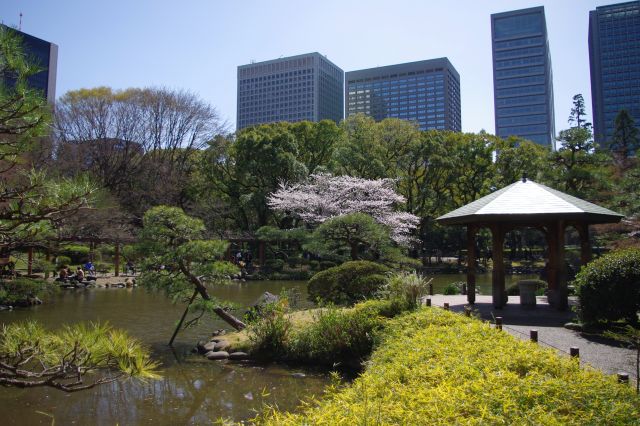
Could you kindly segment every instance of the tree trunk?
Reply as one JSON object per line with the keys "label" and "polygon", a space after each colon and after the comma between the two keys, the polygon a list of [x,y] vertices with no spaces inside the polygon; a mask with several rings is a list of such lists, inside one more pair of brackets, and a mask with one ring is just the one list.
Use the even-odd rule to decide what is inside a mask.
{"label": "tree trunk", "polygon": [[358,260],[358,244],[356,243],[354,244],[350,244],[351,252],[351,259],[354,261]]}
{"label": "tree trunk", "polygon": [[[196,291],[206,300],[212,300],[208,293],[207,289],[199,278],[191,273],[186,267],[182,261],[180,261],[179,266],[181,271],[189,280],[194,286]],[[234,328],[239,331],[247,327],[244,323],[220,307],[216,307],[214,311],[217,315]]]}

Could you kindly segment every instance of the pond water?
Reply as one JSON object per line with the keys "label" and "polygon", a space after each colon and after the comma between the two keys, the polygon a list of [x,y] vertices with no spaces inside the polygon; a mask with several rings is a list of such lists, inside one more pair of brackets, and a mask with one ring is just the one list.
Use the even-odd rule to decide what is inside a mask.
{"label": "pond water", "polygon": [[[0,324],[34,318],[50,328],[82,321],[107,321],[115,327],[124,329],[150,347],[154,358],[162,363],[162,380],[145,382],[132,380],[100,386],[93,389],[69,394],[54,389],[40,388],[30,389],[0,388],[0,425],[50,425],[54,419],[56,424],[99,425],[129,425],[148,424],[159,425],[212,424],[216,419],[229,418],[238,421],[250,419],[267,404],[277,404],[281,409],[294,410],[301,400],[320,395],[331,379],[323,372],[274,364],[266,365],[247,363],[214,362],[190,353],[197,341],[208,337],[211,331],[220,328],[229,328],[221,321],[210,318],[195,328],[179,333],[173,350],[166,345],[184,306],[174,306],[163,294],[147,292],[143,289],[104,289],[63,290],[45,304],[27,309],[0,312]],[[306,283],[298,281],[256,281],[250,282],[237,282],[211,291],[214,296],[234,302],[243,307],[249,306],[265,291],[277,294],[284,289],[298,291],[300,306],[306,303]],[[434,287],[437,293],[449,283],[466,279],[463,275],[434,275]],[[477,280],[481,293],[490,294],[490,275],[479,275]],[[293,376],[297,372],[305,372],[305,377]]]}

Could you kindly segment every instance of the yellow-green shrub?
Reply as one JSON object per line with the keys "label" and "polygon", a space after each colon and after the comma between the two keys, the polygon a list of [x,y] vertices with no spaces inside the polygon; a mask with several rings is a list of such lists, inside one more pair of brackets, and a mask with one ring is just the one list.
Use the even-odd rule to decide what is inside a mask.
{"label": "yellow-green shrub", "polygon": [[586,424],[637,424],[640,417],[640,400],[629,386],[617,384],[614,378],[592,369],[581,369],[578,362],[532,343],[519,340],[480,321],[434,308],[426,308],[388,321],[386,339],[373,354],[368,369],[351,384],[341,388],[331,388],[323,400],[309,406],[300,414],[283,413],[274,409],[255,421],[260,424],[286,425],[293,424],[373,424],[405,424],[409,425],[440,424],[506,425],[517,424],[581,425]]}

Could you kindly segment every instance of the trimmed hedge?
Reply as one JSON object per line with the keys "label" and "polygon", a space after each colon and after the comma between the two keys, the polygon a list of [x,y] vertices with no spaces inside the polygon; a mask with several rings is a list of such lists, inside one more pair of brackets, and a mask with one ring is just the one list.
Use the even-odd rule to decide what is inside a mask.
{"label": "trimmed hedge", "polygon": [[71,259],[71,263],[76,264],[81,264],[87,262],[90,251],[89,247],[81,245],[68,245],[60,248],[59,252],[61,256],[66,256]]}
{"label": "trimmed hedge", "polygon": [[350,305],[372,297],[386,282],[386,273],[390,270],[385,266],[377,263],[366,261],[350,261],[317,273],[311,279],[308,284],[309,299],[313,301],[319,299],[325,302]]}
{"label": "trimmed hedge", "polygon": [[610,321],[625,320],[634,324],[638,323],[638,313],[640,309],[640,249],[628,249],[609,253],[591,262],[578,273],[574,282],[579,300],[578,316],[583,323],[593,323],[601,321]]}
{"label": "trimmed hedge", "polygon": [[462,424],[466,425],[503,424],[570,425],[599,424],[637,424],[640,417],[640,401],[630,386],[617,384],[615,378],[590,368],[581,368],[576,360],[560,356],[554,351],[516,338],[475,319],[433,308],[423,308],[417,312],[390,320],[385,328],[386,338],[373,354],[368,369],[350,385],[331,387],[321,402],[304,406],[301,414],[283,413],[274,408],[253,421],[258,424],[277,425],[322,424],[408,424]]}

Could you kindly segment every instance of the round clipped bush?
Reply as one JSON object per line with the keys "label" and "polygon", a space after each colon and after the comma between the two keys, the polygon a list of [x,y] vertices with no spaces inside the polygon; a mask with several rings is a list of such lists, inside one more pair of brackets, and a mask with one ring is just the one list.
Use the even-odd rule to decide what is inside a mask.
{"label": "round clipped bush", "polygon": [[281,259],[271,259],[266,262],[266,266],[269,268],[273,271],[281,272],[283,269],[285,265],[285,261]]}
{"label": "round clipped bush", "polygon": [[640,309],[640,249],[627,249],[607,254],[591,262],[578,273],[574,282],[579,300],[578,316],[583,323],[593,323],[603,321],[609,321],[626,320],[634,324],[638,323],[638,313]]}
{"label": "round clipped bush", "polygon": [[67,257],[71,258],[71,263],[76,264],[80,264],[86,262],[88,258],[90,251],[89,247],[81,245],[72,245],[64,246],[60,248],[60,254]]}
{"label": "round clipped bush", "polygon": [[359,301],[373,297],[376,292],[385,284],[386,280],[385,274],[390,270],[383,265],[368,261],[350,261],[317,273],[310,280],[308,286],[309,298],[314,301],[318,299],[330,303],[351,305]]}

